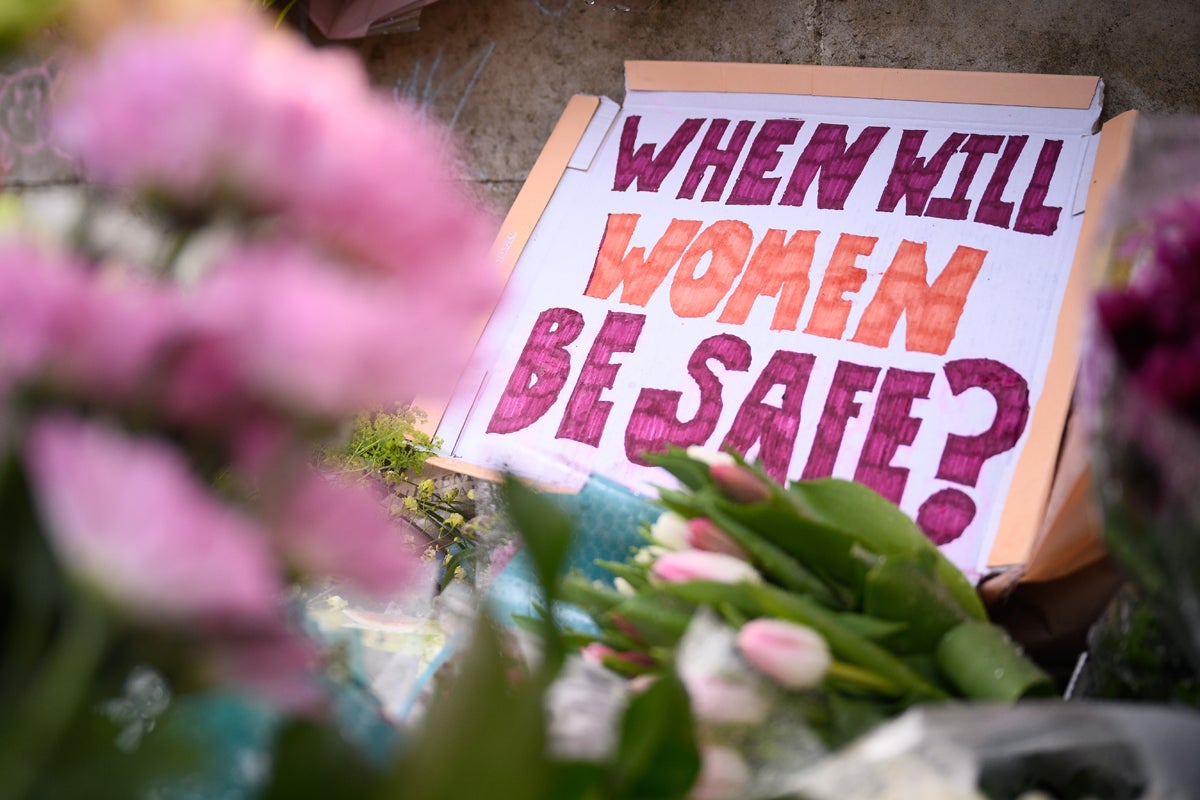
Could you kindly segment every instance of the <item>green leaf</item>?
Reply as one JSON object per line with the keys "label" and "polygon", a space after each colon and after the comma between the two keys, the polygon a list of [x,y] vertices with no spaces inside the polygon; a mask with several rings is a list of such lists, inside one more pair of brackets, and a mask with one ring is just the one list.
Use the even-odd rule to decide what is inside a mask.
{"label": "green leaf", "polygon": [[969,619],[944,635],[936,650],[936,659],[940,669],[966,697],[981,700],[1012,701],[1025,697],[1054,695],[1052,680],[1039,668],[1023,656],[1007,634],[999,627]]}
{"label": "green leaf", "polygon": [[849,612],[834,612],[834,618],[843,628],[861,637],[875,641],[889,640],[900,634],[908,628],[907,623],[893,620],[883,619],[865,614],[861,614]]}
{"label": "green leaf", "polygon": [[595,618],[610,610],[624,600],[625,596],[613,589],[596,583],[576,574],[571,574],[564,579],[560,587],[560,599],[564,602],[578,606]]}
{"label": "green leaf", "polygon": [[906,623],[903,632],[891,638],[890,643],[895,651],[903,653],[932,652],[945,633],[969,617],[944,585],[936,577],[933,558],[925,552],[917,556],[899,555],[887,556],[868,573],[864,593],[864,612],[876,617]]}
{"label": "green leaf", "polygon": [[640,590],[649,585],[646,568],[638,565],[624,562],[617,562],[605,560],[596,560],[596,565],[601,567],[615,576],[622,578],[627,581],[636,589]]}
{"label": "green leaf", "polygon": [[298,797],[370,797],[382,784],[382,776],[371,768],[356,748],[343,738],[337,730],[329,725],[306,720],[293,719],[287,721],[277,734],[272,754],[272,769],[270,781],[259,796],[266,800],[287,800]]}
{"label": "green leaf", "polygon": [[709,466],[703,462],[690,458],[683,449],[672,445],[664,453],[644,453],[643,457],[650,464],[661,467],[666,470],[691,490],[698,490],[703,486],[711,484],[712,480]]}
{"label": "green leaf", "polygon": [[[570,545],[571,535],[571,524],[567,515],[547,499],[526,486],[511,474],[506,474],[502,487],[502,495],[509,518],[521,534],[544,596],[546,608],[553,608],[560,594],[560,577]],[[552,614],[545,614],[542,632],[545,668],[552,673],[559,669],[565,657],[565,647]]]}
{"label": "green leaf", "polygon": [[848,743],[881,724],[900,709],[881,705],[878,701],[830,693],[828,697],[830,718],[826,736],[828,745],[836,748]]}
{"label": "green leaf", "polygon": [[508,515],[521,535],[534,567],[535,573],[548,601],[556,600],[560,572],[565,562],[571,540],[571,524],[567,514],[547,499],[528,487],[513,475],[507,474],[502,485],[502,495]]}
{"label": "green leaf", "polygon": [[443,568],[442,576],[439,582],[439,591],[444,591],[450,584],[454,580],[457,569],[465,563],[471,556],[471,551],[464,549],[460,549],[451,555],[450,559],[446,563]]}
{"label": "green leaf", "polygon": [[587,762],[563,762],[553,764],[550,779],[552,784],[548,797],[554,800],[602,800],[603,796],[599,792],[605,777],[604,765]]}
{"label": "green leaf", "polygon": [[970,581],[942,555],[911,518],[891,502],[870,488],[858,483],[836,479],[793,482],[785,493],[800,516],[826,529],[836,530],[853,539],[870,552],[881,555],[932,553],[935,559],[934,572],[968,617],[980,620],[987,618],[982,602]]}
{"label": "green leaf", "polygon": [[[745,516],[741,519],[714,506],[710,508],[708,516],[741,547],[745,550],[753,565],[770,579],[793,591],[812,595],[827,604],[845,607],[852,602],[852,598],[831,588],[833,585],[822,580],[799,559],[756,531],[765,530],[779,530],[770,524],[760,526],[744,524]],[[742,505],[735,507],[754,513],[754,506]]]}
{"label": "green leaf", "polygon": [[871,671],[890,682],[903,694],[915,699],[945,699],[946,693],[923,679],[891,653],[843,625],[837,615],[808,598],[791,594],[770,586],[756,586],[752,589],[758,594],[761,605],[768,614],[810,626],[825,638],[832,653],[838,658]]}
{"label": "green leaf", "polygon": [[870,565],[860,554],[861,547],[854,537],[839,529],[800,516],[790,508],[773,500],[766,503],[742,506],[737,512],[741,522],[752,528],[829,584],[845,587],[850,598],[850,607],[858,607],[862,585]]}
{"label": "green leaf", "polygon": [[686,689],[674,674],[663,674],[644,692],[634,697],[623,718],[617,761],[612,776],[609,796],[615,798],[668,800],[683,797],[694,781],[699,771],[699,757],[692,733],[692,717]]}
{"label": "green leaf", "polygon": [[696,604],[714,607],[721,605],[730,605],[746,616],[753,617],[761,616],[764,612],[760,601],[751,583],[725,583],[713,581],[689,581],[687,582],[667,584],[662,587],[662,591]]}
{"label": "green leaf", "polygon": [[620,631],[626,626],[632,626],[641,640],[652,645],[673,645],[682,637],[691,619],[693,607],[662,590],[652,590],[625,598],[602,618],[602,624],[613,624]]}
{"label": "green leaf", "polygon": [[[508,679],[511,663],[501,652],[499,638],[486,614],[481,614],[468,652],[464,655],[459,674],[442,678],[424,726],[397,758],[382,796],[392,800],[461,800],[465,798],[491,798],[518,800],[546,798],[550,775],[545,755],[546,734],[541,694],[549,678],[535,676],[515,685]],[[328,796],[344,796],[339,791]]]}

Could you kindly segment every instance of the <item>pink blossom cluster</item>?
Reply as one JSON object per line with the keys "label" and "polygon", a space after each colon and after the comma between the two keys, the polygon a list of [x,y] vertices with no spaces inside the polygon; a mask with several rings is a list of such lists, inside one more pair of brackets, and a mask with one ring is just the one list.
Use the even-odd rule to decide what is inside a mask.
{"label": "pink blossom cluster", "polygon": [[315,238],[373,269],[456,292],[469,306],[490,281],[466,280],[461,271],[486,232],[477,215],[463,213],[458,189],[445,168],[442,139],[411,110],[370,89],[363,70],[350,53],[339,49],[314,50],[295,37],[267,29],[256,16],[221,16],[197,26],[157,28],[133,27],[119,34],[100,56],[80,66],[65,86],[52,118],[59,144],[77,157],[89,178],[113,189],[157,194],[187,208],[207,208],[220,203],[278,214],[290,237]]}
{"label": "pink blossom cluster", "polygon": [[347,55],[315,50],[242,14],[192,27],[133,29],[70,73],[53,119],[62,146],[77,156],[88,178],[124,198],[160,201],[197,219],[238,210],[243,237],[214,256],[199,278],[185,285],[144,265],[100,264],[82,255],[11,240],[0,242],[0,457],[10,450],[21,460],[49,542],[72,576],[137,624],[186,632],[204,646],[212,675],[269,690],[286,702],[311,701],[310,648],[285,625],[285,587],[296,576],[330,576],[385,597],[414,586],[424,571],[375,487],[339,481],[309,464],[314,437],[358,413],[449,388],[460,369],[475,322],[496,291],[483,259],[484,219],[455,189],[440,158],[438,138],[415,115],[371,93],[362,72]]}

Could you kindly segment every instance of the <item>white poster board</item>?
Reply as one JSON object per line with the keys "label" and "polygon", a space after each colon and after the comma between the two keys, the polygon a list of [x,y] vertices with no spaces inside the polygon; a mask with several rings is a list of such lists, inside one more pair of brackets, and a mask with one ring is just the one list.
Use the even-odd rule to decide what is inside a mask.
{"label": "white poster board", "polygon": [[[732,448],[760,461],[776,479],[836,476],[865,482],[909,512],[957,565],[978,578],[1003,524],[1027,543],[1045,500],[1077,362],[1082,266],[1074,265],[1097,147],[1101,89],[1098,79],[739,65],[634,64],[624,107],[597,98],[575,98],[496,243],[497,260],[512,266],[508,286],[480,340],[478,353],[437,430],[455,458],[568,487],[597,472],[642,492],[666,480],[662,471],[643,466],[642,453],[672,444]],[[1033,515],[1012,512],[1015,490],[1037,506]]]}

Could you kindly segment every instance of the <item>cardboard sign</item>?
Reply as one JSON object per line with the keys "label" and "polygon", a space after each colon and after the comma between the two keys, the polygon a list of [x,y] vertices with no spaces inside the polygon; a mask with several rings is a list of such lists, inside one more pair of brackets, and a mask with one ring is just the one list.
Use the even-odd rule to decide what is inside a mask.
{"label": "cardboard sign", "polygon": [[836,475],[868,484],[909,512],[957,565],[978,577],[1003,530],[993,563],[1018,560],[1040,523],[1075,374],[1086,276],[1076,258],[1097,151],[1101,85],[1097,78],[753,65],[630,62],[624,107],[602,98],[573,98],[501,231],[494,256],[511,274],[503,297],[481,337],[478,354],[437,430],[455,457],[487,467],[508,468],[545,483],[572,486],[594,471],[641,491],[665,480],[641,455],[670,444],[730,448],[757,460],[778,480]]}

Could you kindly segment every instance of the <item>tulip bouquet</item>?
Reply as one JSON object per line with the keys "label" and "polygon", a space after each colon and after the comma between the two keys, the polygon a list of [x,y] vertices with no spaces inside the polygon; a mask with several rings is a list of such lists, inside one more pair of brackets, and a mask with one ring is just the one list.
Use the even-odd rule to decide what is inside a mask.
{"label": "tulip bouquet", "polygon": [[1003,631],[989,623],[974,588],[900,510],[865,486],[838,480],[801,481],[783,487],[733,454],[711,454],[692,448],[650,457],[678,479],[682,489],[661,489],[660,500],[667,510],[648,532],[649,543],[625,561],[605,564],[615,577],[612,587],[569,578],[563,596],[587,610],[598,627],[574,634],[583,656],[643,685],[663,674],[677,673],[686,685],[704,738],[711,747],[712,781],[751,774],[737,769],[731,744],[752,750],[751,761],[772,758],[759,742],[764,729],[791,731],[784,768],[794,768],[826,747],[836,747],[912,704],[959,698],[1006,701],[1054,692],[1048,677],[1021,655]]}

